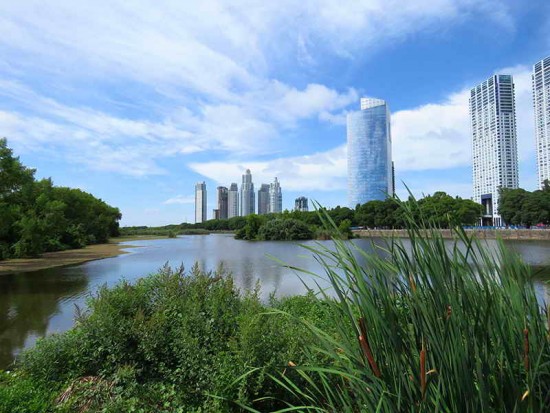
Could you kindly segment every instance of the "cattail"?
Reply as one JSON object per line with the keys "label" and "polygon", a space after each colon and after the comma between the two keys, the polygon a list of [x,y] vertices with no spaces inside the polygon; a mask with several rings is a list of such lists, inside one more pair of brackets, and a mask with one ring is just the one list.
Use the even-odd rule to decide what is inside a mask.
{"label": "cattail", "polygon": [[426,389],[426,370],[425,366],[426,358],[426,350],[424,338],[422,340],[422,348],[420,354],[420,379],[422,398],[424,401]]}
{"label": "cattail", "polygon": [[416,291],[416,284],[413,277],[412,273],[410,274],[409,275],[409,280],[411,289],[414,294]]}
{"label": "cattail", "polygon": [[447,320],[451,317],[452,311],[451,305],[447,305],[447,307],[446,320]]}
{"label": "cattail", "polygon": [[367,359],[371,369],[376,377],[381,377],[380,371],[375,361],[370,347],[368,342],[366,328],[365,320],[361,317],[359,320],[359,324],[361,333],[359,336],[359,342],[364,355]]}
{"label": "cattail", "polygon": [[526,327],[523,331],[524,337],[524,366],[526,371],[529,371],[529,332],[527,328]]}

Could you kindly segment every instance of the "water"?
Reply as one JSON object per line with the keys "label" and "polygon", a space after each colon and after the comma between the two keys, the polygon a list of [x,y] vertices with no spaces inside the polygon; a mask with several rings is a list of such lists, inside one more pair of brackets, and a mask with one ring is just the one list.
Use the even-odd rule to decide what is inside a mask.
{"label": "water", "polygon": [[[297,273],[269,257],[274,257],[286,263],[322,275],[322,268],[309,252],[293,242],[250,242],[234,240],[232,234],[215,234],[206,236],[185,236],[173,239],[134,241],[125,244],[137,247],[126,249],[131,253],[77,265],[31,272],[0,275],[0,368],[6,368],[23,348],[33,345],[37,338],[69,329],[73,324],[76,307],[84,308],[87,299],[102,285],[113,286],[122,279],[131,281],[155,272],[166,263],[172,266],[183,264],[189,269],[195,262],[204,270],[213,270],[222,265],[233,274],[237,286],[244,290],[255,288],[258,279],[261,284],[261,294],[264,299],[271,293],[281,296],[304,293],[306,289]],[[520,253],[527,262],[537,267],[541,273],[537,286],[537,293],[540,300],[550,297],[550,290],[543,281],[550,279],[550,243],[529,241],[523,242],[518,241],[507,244]],[[371,240],[353,240],[357,245],[366,250],[371,250]],[[313,287],[312,278],[302,275],[304,282]],[[329,286],[316,278],[322,288]],[[315,242],[305,242],[307,246]],[[495,242],[489,241],[493,247]]]}

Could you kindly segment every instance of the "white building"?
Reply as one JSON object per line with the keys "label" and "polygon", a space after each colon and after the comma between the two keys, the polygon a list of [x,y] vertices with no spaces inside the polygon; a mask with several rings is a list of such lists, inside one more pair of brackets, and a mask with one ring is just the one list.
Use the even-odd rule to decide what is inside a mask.
{"label": "white building", "polygon": [[499,198],[499,188],[517,188],[519,183],[518,168],[514,83],[511,75],[495,75],[470,90],[470,110],[472,134],[473,160],[473,200],[485,206],[481,224],[499,226],[504,224],[498,212]]}
{"label": "white building", "polygon": [[238,187],[237,183],[231,183],[228,193],[228,218],[236,217],[240,215],[239,204],[239,194]]}
{"label": "white building", "polygon": [[545,180],[550,180],[550,56],[534,64],[532,77],[533,89],[533,95],[535,118],[535,132],[537,163],[539,188],[542,188]]}
{"label": "white building", "polygon": [[243,176],[242,174],[241,196],[240,199],[241,212],[240,216],[244,216],[255,213],[255,198],[254,187],[250,170],[248,168]]}
{"label": "white building", "polygon": [[204,181],[196,184],[195,189],[195,223],[201,223],[207,220],[207,194],[206,185]]}
{"label": "white building", "polygon": [[270,184],[269,191],[269,212],[274,213],[278,213],[282,212],[282,193],[281,189],[280,184],[277,178],[275,176],[274,182]]}

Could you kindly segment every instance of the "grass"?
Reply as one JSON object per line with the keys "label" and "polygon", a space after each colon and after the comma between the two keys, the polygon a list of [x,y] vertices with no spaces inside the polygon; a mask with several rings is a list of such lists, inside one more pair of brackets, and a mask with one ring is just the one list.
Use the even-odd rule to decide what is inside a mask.
{"label": "grass", "polygon": [[[501,244],[499,250],[489,252],[484,245],[459,227],[454,230],[456,238],[450,244],[444,240],[438,228],[424,217],[412,219],[415,211],[407,208],[409,248],[397,239],[389,239],[384,247],[373,245],[376,252],[369,254],[349,243],[335,239],[333,249],[320,245],[308,248],[322,265],[334,291],[321,293],[318,299],[331,305],[329,324],[338,328],[336,335],[309,325],[315,338],[306,350],[312,360],[324,357],[324,363],[307,363],[293,367],[305,385],[301,385],[287,375],[272,376],[274,381],[298,402],[287,402],[287,407],[279,411],[341,412],[550,412],[550,316],[548,308],[541,308],[536,298],[530,268]],[[326,214],[323,218],[327,226],[335,226]],[[358,255],[367,261],[366,265],[358,265]]]}

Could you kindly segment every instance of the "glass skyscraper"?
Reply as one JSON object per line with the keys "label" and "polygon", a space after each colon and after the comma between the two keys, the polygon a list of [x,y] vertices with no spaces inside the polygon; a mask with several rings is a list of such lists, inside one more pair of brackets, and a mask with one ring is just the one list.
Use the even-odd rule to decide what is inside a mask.
{"label": "glass skyscraper", "polygon": [[383,200],[388,196],[392,196],[394,191],[393,187],[390,118],[389,108],[384,100],[371,98],[361,98],[360,111],[348,113],[347,118],[348,183],[349,207],[354,208],[358,204],[362,204],[374,200]]}
{"label": "glass skyscraper", "polygon": [[278,180],[275,176],[274,182],[270,184],[269,189],[269,213],[278,213],[282,212],[282,191]]}
{"label": "glass skyscraper", "polygon": [[270,211],[269,192],[270,186],[267,184],[262,184],[261,187],[258,192],[258,214],[268,214]]}
{"label": "glass skyscraper", "polygon": [[498,212],[499,200],[499,188],[518,188],[518,166],[514,85],[512,75],[494,75],[485,81],[471,89],[469,100],[472,132],[473,160],[473,200],[483,205],[484,209],[481,224],[486,225],[504,225]]}
{"label": "glass skyscraper", "polygon": [[218,200],[217,201],[218,219],[227,219],[228,217],[228,190],[226,187],[220,186],[218,187],[217,188],[217,196]]}
{"label": "glass skyscraper", "polygon": [[240,215],[239,204],[239,192],[237,183],[231,183],[228,193],[228,218],[235,217]]}
{"label": "glass skyscraper", "polygon": [[538,177],[539,188],[542,188],[545,180],[550,180],[550,56],[534,64],[532,77],[533,87],[533,96],[535,116],[535,131]]}
{"label": "glass skyscraper", "polygon": [[248,168],[243,176],[242,174],[241,196],[241,200],[240,204],[241,208],[241,216],[244,216],[255,213],[255,196],[254,187],[250,170]]}
{"label": "glass skyscraper", "polygon": [[195,223],[201,223],[207,220],[207,194],[206,185],[204,181],[202,182],[198,182],[195,187]]}

